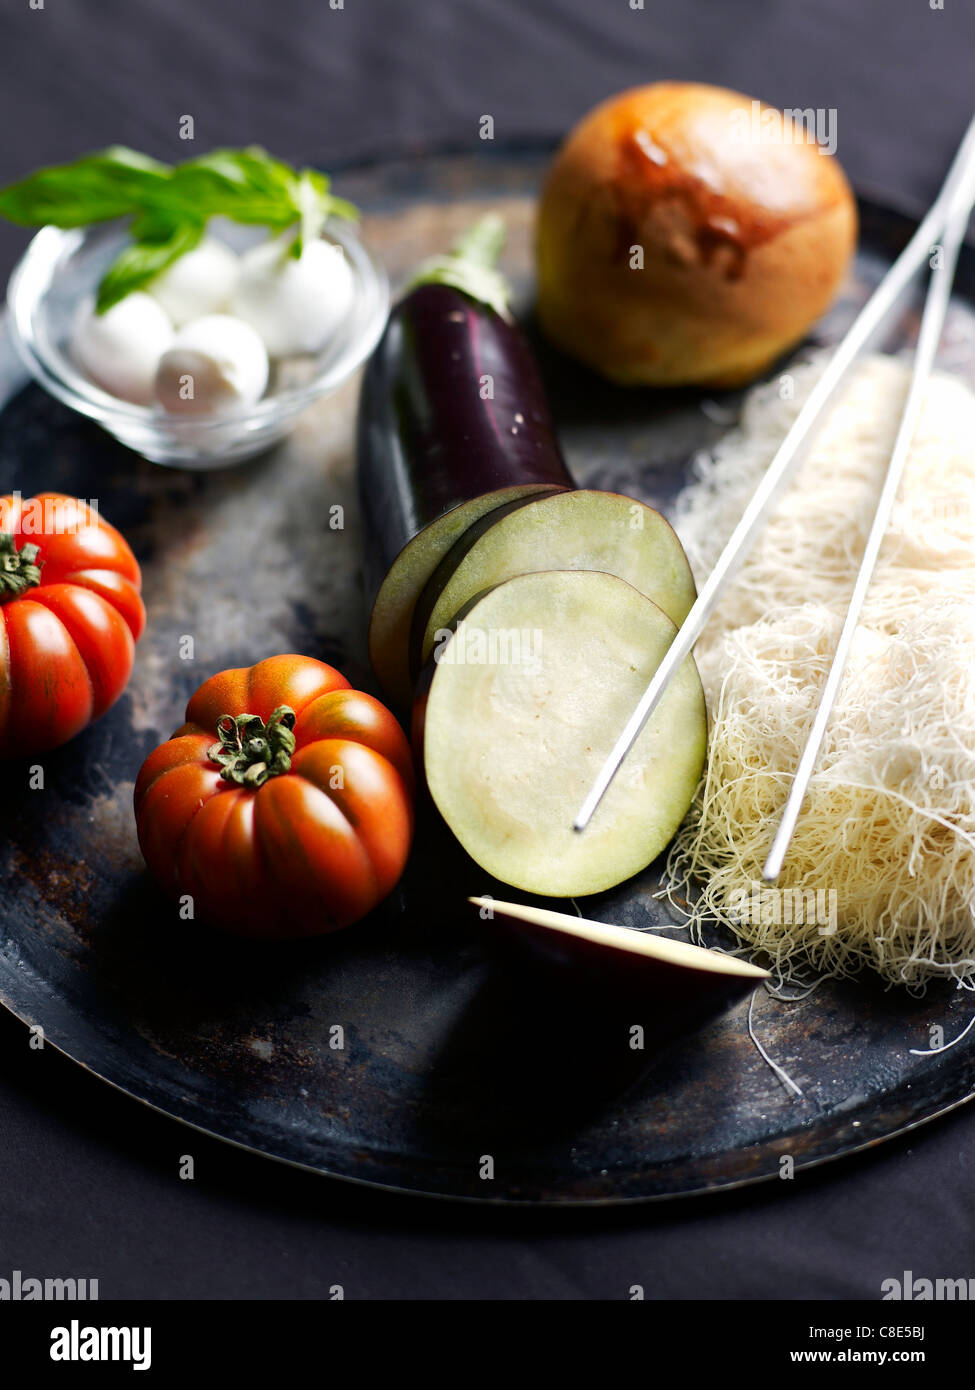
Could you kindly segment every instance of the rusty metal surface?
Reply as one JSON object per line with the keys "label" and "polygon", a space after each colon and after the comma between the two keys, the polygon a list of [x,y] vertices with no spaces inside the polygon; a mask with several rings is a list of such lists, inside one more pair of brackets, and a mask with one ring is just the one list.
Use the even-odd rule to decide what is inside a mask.
{"label": "rusty metal surface", "polygon": [[[402,887],[368,922],[330,939],[275,948],[233,941],[179,919],[142,870],[131,812],[132,783],[145,754],[177,725],[191,690],[217,669],[288,650],[304,651],[340,666],[355,684],[374,690],[367,664],[351,448],[355,385],[308,413],[290,444],[232,471],[210,475],[167,472],[129,453],[17,375],[0,339],[0,491],[52,488],[98,498],[104,514],[128,534],[144,567],[150,623],[129,692],[109,715],[66,749],[45,757],[46,790],[30,791],[24,763],[0,768],[0,1000],[81,1064],[143,1101],[237,1144],[344,1178],[460,1198],[542,1203],[626,1201],[703,1191],[774,1176],[785,1153],[800,1166],[867,1146],[959,1103],[975,1091],[975,1035],[942,1057],[913,1057],[936,1021],[950,1038],[968,1019],[968,998],[939,987],[920,1000],[864,982],[825,987],[801,1003],[759,1002],[755,1022],[766,1045],[804,1090],[801,1100],[786,1094],[747,1039],[744,1004],[634,1074],[625,1019],[596,999],[588,1007],[548,997],[509,957],[496,954],[464,903],[466,893],[506,895],[433,826],[425,827]],[[570,465],[579,483],[629,492],[666,509],[693,451],[720,436],[740,397],[728,393],[706,414],[694,392],[625,393],[603,385],[539,348]],[[364,233],[396,277],[447,239],[485,199],[505,214],[512,229],[506,264],[524,293],[529,284],[531,205],[541,157],[501,155],[423,160],[347,171],[338,189],[368,210]],[[833,339],[911,228],[906,220],[866,204],[857,284],[820,329]],[[946,339],[944,364],[975,380],[975,255],[966,250]],[[637,927],[667,920],[651,871],[585,904],[588,915]],[[329,507],[345,508],[345,529],[328,528]],[[481,1178],[481,1156],[494,1157],[494,1179]],[[184,636],[194,638],[194,659],[180,658]]]}

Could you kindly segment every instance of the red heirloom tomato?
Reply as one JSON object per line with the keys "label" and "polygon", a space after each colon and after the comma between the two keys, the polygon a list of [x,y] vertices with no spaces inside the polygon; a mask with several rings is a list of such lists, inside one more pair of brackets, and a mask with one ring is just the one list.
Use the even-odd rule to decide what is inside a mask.
{"label": "red heirloom tomato", "polygon": [[0,497],[0,756],[27,755],[58,747],[102,715],[122,694],[131,674],[135,645],[145,626],[140,569],[125,539],[85,501],[46,492],[34,498]]}
{"label": "red heirloom tomato", "polygon": [[313,936],[342,928],[364,916],[391,892],[404,870],[413,834],[413,769],[409,745],[396,719],[377,699],[353,689],[337,670],[312,658],[284,655],[212,676],[193,696],[186,710],[187,723],[145,760],[135,787],[135,805],[139,839],[148,867],[170,894],[191,897],[196,915],[238,935],[275,939]]}

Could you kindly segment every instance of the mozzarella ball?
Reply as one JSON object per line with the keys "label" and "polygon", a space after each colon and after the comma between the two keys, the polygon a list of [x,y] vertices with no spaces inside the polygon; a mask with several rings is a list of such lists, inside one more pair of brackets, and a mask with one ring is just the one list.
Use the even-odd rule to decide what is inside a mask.
{"label": "mozzarella ball", "polygon": [[258,244],[241,257],[240,272],[232,302],[233,312],[256,328],[272,356],[319,352],[351,308],[354,296],[354,282],[351,268],[341,247],[318,239],[309,243],[297,259],[288,255],[280,239]]}
{"label": "mozzarella ball", "polygon": [[99,316],[90,302],[81,305],[76,315],[70,342],[70,351],[77,363],[95,383],[116,397],[138,404],[148,404],[153,400],[155,376],[161,355],[172,343],[174,335],[172,325],[158,302],[145,292],[133,292]]}
{"label": "mozzarella ball", "polygon": [[156,398],[168,412],[194,415],[226,413],[257,402],[266,389],[269,373],[268,356],[261,338],[250,325],[230,315],[214,314],[195,319],[182,327],[176,334],[170,347],[161,355],[155,381]]}
{"label": "mozzarella ball", "polygon": [[228,308],[238,276],[239,260],[236,254],[223,243],[208,236],[196,247],[180,257],[150,284],[149,291],[161,305],[177,328],[194,319]]}

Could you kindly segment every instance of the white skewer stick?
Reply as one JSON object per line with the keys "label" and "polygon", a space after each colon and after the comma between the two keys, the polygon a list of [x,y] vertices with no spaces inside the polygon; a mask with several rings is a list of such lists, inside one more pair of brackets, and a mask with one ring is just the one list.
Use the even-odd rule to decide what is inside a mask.
{"label": "white skewer stick", "polygon": [[931,246],[943,230],[951,204],[975,157],[975,122],[973,118],[959,147],[941,191],[900,256],[895,261],[838,346],[793,423],[651,681],[601,769],[574,822],[575,831],[584,831],[623,761],[656,708],[670,681],[688,656],[724,590],[748,554],[771,505],[799,462],[800,453],[818,418],[853,363],[893,309],[929,255]]}
{"label": "white skewer stick", "polygon": [[942,241],[942,264],[932,270],[923,311],[909,388],[880,496],[830,670],[763,872],[766,881],[775,881],[781,872],[836,699],[864,603],[888,525],[923,402],[924,393],[939,344],[950,299],[957,261],[975,199],[975,158],[951,201]]}

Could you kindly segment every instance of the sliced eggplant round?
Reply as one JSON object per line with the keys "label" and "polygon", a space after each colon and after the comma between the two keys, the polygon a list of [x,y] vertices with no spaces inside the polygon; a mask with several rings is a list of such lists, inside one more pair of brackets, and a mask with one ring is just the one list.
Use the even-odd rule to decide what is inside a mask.
{"label": "sliced eggplant round", "polygon": [[632,498],[604,491],[579,490],[548,494],[492,512],[466,531],[443,559],[416,604],[411,641],[414,675],[430,656],[438,631],[445,630],[472,597],[518,574],[547,570],[581,569],[605,571],[629,582],[640,592],[654,601],[678,627],[683,621],[697,596],[692,573],[681,543],[670,524],[659,512]]}
{"label": "sliced eggplant round", "polygon": [[573,830],[574,816],[675,635],[677,626],[652,601],[620,578],[601,571],[538,572],[509,579],[470,603],[450,635],[440,638],[419,685],[415,724],[429,791],[441,815],[472,859],[498,880],[538,895],[580,896],[613,887],[648,865],[666,847],[689,808],[704,766],[707,728],[703,690],[692,657],[681,667],[584,832]]}

